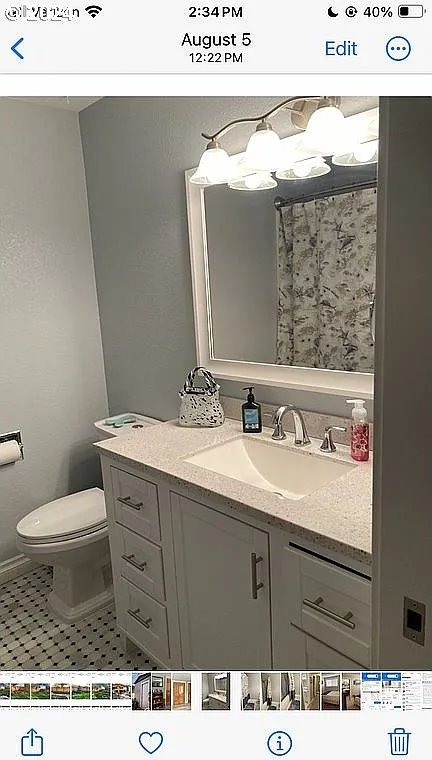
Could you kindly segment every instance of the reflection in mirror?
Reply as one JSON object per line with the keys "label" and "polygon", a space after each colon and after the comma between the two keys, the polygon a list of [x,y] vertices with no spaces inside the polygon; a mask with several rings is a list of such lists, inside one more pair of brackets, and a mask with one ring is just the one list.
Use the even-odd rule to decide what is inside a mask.
{"label": "reflection in mirror", "polygon": [[375,291],[376,210],[376,164],[346,166],[333,165],[331,173],[305,180],[279,181],[277,187],[257,192],[239,192],[225,185],[210,186],[204,189],[209,286],[211,306],[213,358],[368,373],[374,369],[373,310]]}

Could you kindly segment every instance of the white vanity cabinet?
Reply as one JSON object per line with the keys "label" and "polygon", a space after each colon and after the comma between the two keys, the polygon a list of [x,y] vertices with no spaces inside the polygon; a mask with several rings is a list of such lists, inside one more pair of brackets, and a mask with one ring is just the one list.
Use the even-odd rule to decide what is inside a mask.
{"label": "white vanity cabinet", "polygon": [[102,456],[102,464],[112,560],[117,620],[121,633],[165,668],[193,670],[315,670],[368,668],[370,663],[370,605],[371,583],[361,566],[345,567],[343,555],[318,556],[319,545],[299,545],[288,532],[251,517],[247,513],[223,506],[216,496],[204,500],[191,498],[192,489],[172,484],[168,478],[146,476],[140,471]]}
{"label": "white vanity cabinet", "polygon": [[181,664],[181,652],[171,522],[169,508],[169,493],[167,488],[124,465],[117,466],[108,457],[102,457],[102,467],[109,532],[117,622],[120,631],[125,638],[147,653],[162,666],[169,668],[178,668]]}
{"label": "white vanity cabinet", "polygon": [[328,669],[370,667],[371,610],[371,581],[365,574],[342,565],[343,556],[337,561],[316,556],[315,552],[290,543],[280,532],[274,539],[272,550],[272,585],[274,665],[282,668],[286,662],[294,662],[296,667]]}
{"label": "white vanity cabinet", "polygon": [[269,669],[272,663],[269,569],[269,533],[199,503],[172,493],[171,502],[180,623],[184,668],[201,670],[222,668],[235,670],[241,667],[250,670]]}

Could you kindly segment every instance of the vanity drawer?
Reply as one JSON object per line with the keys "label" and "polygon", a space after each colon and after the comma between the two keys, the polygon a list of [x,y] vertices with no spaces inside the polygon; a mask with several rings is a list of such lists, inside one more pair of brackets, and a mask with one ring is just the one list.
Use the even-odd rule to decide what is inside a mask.
{"label": "vanity drawer", "polygon": [[167,619],[167,612],[164,606],[123,578],[119,583],[119,591],[117,600],[117,610],[118,624],[126,634],[147,652],[163,662],[168,662],[170,658]]}
{"label": "vanity drawer", "polygon": [[116,548],[115,553],[120,559],[120,572],[122,577],[131,582],[154,597],[164,601],[165,597],[164,577],[162,549],[124,527],[116,526],[114,536]]}
{"label": "vanity drawer", "polygon": [[161,540],[159,517],[158,494],[156,485],[145,480],[113,467],[111,468],[113,487],[115,521],[141,535],[156,541]]}
{"label": "vanity drawer", "polygon": [[368,667],[370,657],[371,625],[371,582],[349,571],[322,560],[314,558],[296,551],[299,564],[299,574],[300,594],[296,617],[292,622],[306,632],[355,661]]}
{"label": "vanity drawer", "polygon": [[349,659],[344,655],[335,651],[326,645],[318,641],[305,633],[306,671],[322,671],[324,668],[328,670],[357,671],[362,666],[354,661]]}

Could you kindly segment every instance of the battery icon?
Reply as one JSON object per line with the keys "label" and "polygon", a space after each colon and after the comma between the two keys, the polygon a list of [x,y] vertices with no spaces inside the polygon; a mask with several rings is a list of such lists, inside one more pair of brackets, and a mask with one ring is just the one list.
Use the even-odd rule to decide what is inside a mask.
{"label": "battery icon", "polygon": [[422,18],[424,14],[424,6],[419,4],[409,4],[407,5],[399,5],[398,10],[398,14],[400,18]]}

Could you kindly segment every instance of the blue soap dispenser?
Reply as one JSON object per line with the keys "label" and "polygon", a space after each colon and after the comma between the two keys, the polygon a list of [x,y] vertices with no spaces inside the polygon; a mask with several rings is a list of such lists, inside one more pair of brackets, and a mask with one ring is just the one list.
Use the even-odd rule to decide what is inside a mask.
{"label": "blue soap dispenser", "polygon": [[254,391],[254,387],[252,386],[242,389],[249,391],[246,402],[242,406],[242,413],[243,433],[262,433],[261,405],[255,401]]}

